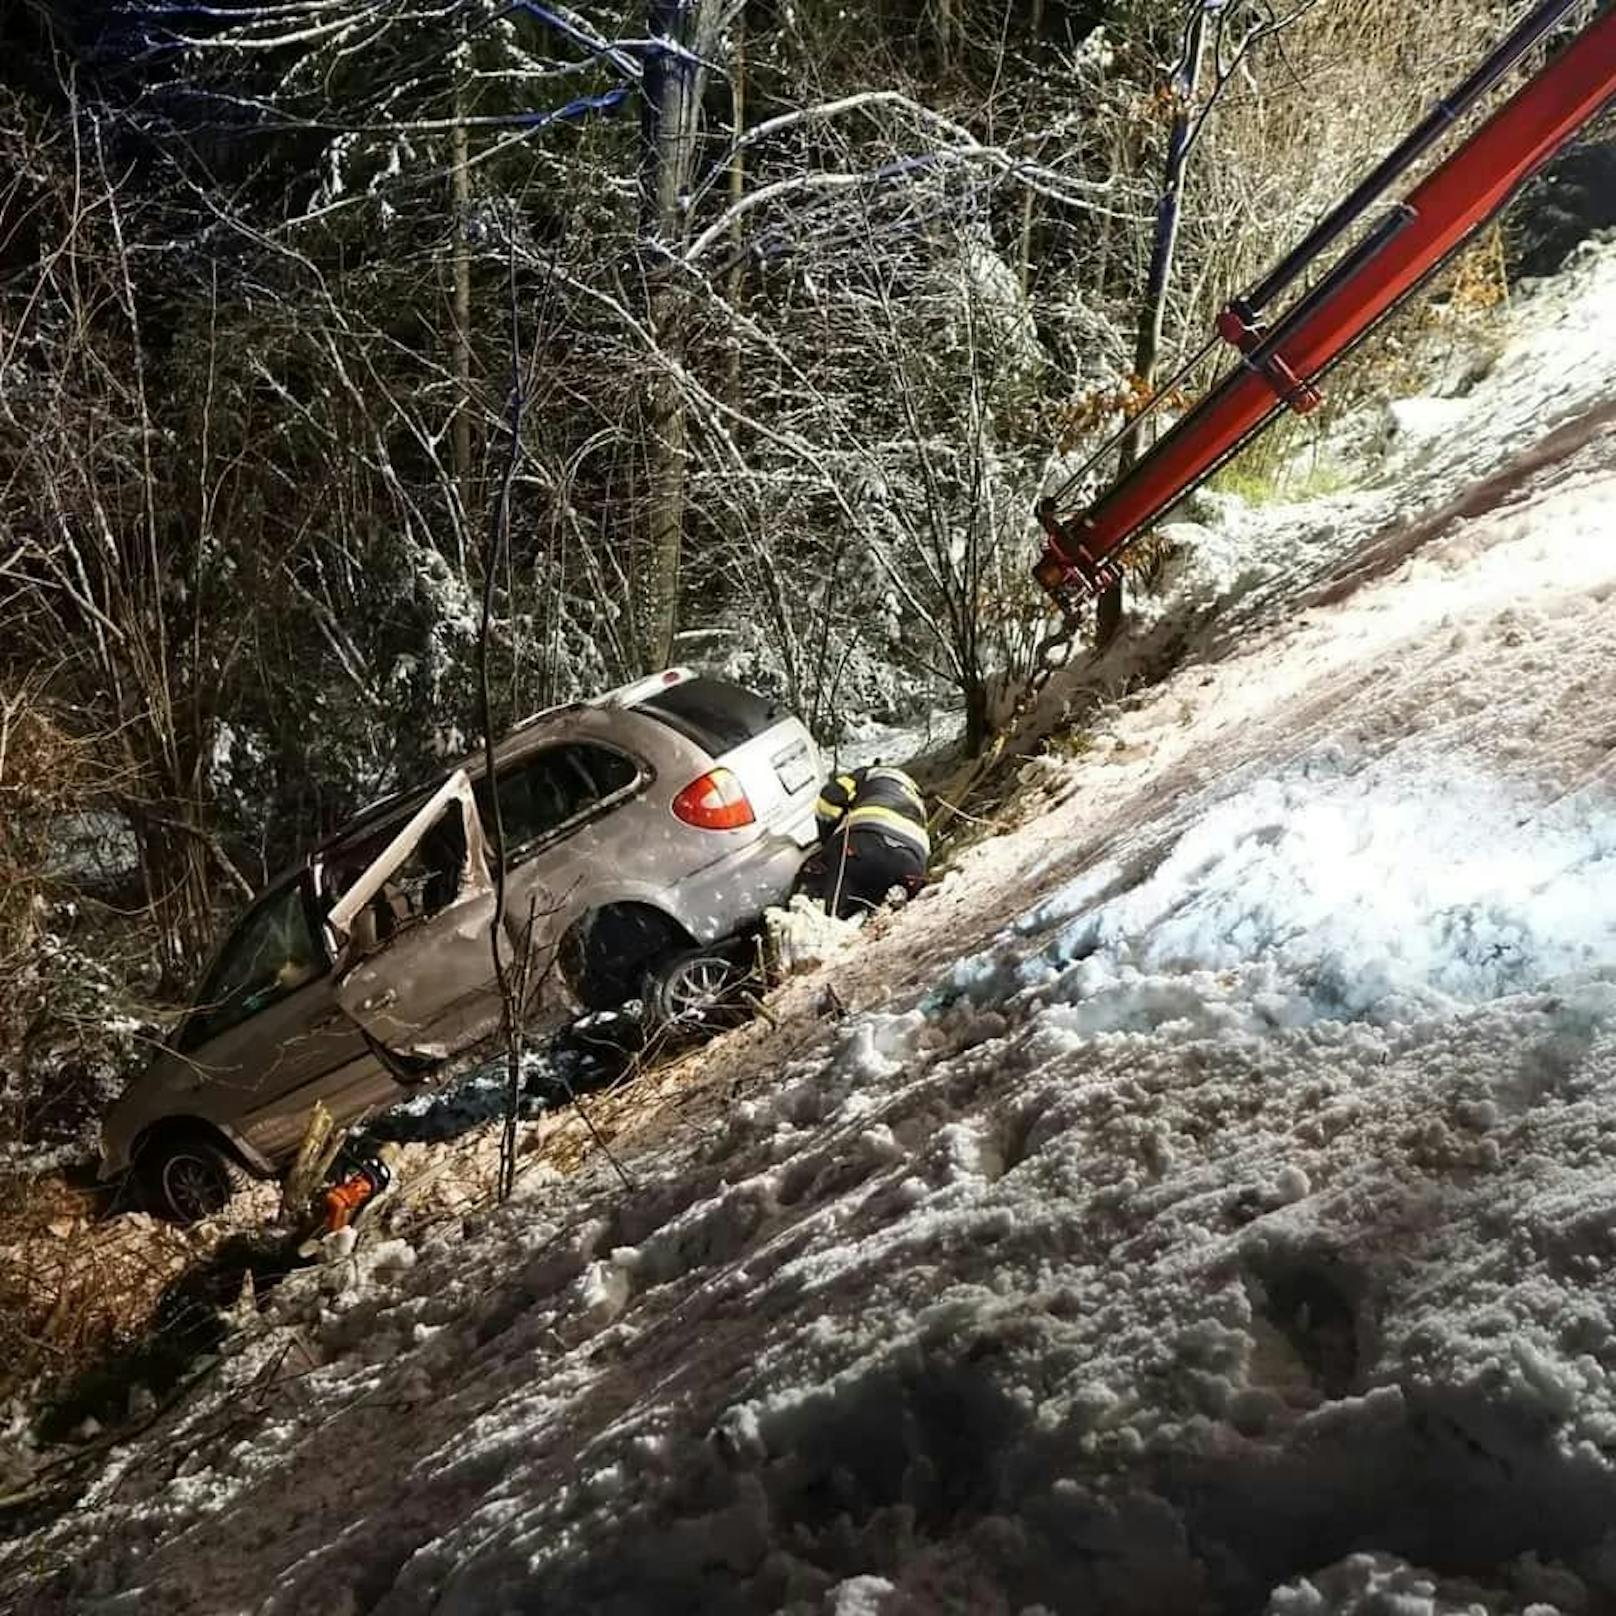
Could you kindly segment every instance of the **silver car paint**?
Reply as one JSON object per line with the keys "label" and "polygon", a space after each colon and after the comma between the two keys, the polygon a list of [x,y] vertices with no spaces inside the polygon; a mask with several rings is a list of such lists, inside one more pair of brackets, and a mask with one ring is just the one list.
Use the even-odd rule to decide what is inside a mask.
{"label": "silver car paint", "polygon": [[[716,756],[631,704],[671,682],[663,675],[588,704],[542,713],[513,732],[495,749],[500,771],[558,743],[592,740],[628,754],[642,765],[635,784],[574,824],[562,826],[533,847],[508,849],[504,958],[512,960],[530,916],[537,988],[525,1010],[530,1031],[552,1029],[579,1013],[579,1002],[552,962],[567,928],[592,911],[623,902],[640,902],[669,916],[699,943],[719,941],[755,922],[764,907],[784,899],[815,836],[813,807],[821,772],[816,748],[801,722],[789,716],[736,749]],[[453,901],[355,963],[344,932],[364,898],[331,908],[326,941],[334,968],[187,1055],[166,1047],[109,1110],[103,1124],[103,1176],[129,1166],[141,1134],[164,1119],[197,1118],[221,1130],[256,1171],[267,1172],[294,1153],[317,1098],[341,1122],[394,1102],[406,1091],[367,1041],[367,1033],[398,1055],[443,1058],[487,1039],[498,1027],[500,1009],[488,939],[492,900],[485,872],[476,870],[486,830],[470,808],[467,866]],[[755,824],[716,832],[686,825],[672,812],[675,797],[718,762],[735,772],[755,810]],[[331,838],[298,876],[320,909],[330,900],[313,889],[336,854],[386,828],[381,814]],[[806,783],[788,793],[776,771],[775,759],[806,748]],[[435,794],[470,801],[456,774]],[[466,779],[483,774],[481,758],[463,766]]]}

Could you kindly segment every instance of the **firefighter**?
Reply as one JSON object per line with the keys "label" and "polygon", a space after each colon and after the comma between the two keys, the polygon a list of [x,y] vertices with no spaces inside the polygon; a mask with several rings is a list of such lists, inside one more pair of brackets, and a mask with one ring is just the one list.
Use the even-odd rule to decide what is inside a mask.
{"label": "firefighter", "polygon": [[815,807],[821,851],[807,872],[809,891],[824,902],[827,910],[841,919],[879,907],[895,887],[912,896],[924,884],[930,851],[922,794],[913,780],[901,770],[876,765],[835,774],[826,781]]}

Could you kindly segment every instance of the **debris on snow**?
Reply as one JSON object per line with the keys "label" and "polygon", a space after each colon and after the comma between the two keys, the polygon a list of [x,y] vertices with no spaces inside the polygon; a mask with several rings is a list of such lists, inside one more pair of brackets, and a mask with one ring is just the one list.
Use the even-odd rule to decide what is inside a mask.
{"label": "debris on snow", "polygon": [[[1592,439],[1508,498],[1449,515],[1379,571],[1115,706],[1108,747],[1069,764],[1072,793],[1026,827],[971,848],[949,893],[898,915],[837,964],[850,1014],[829,1026],[808,1017],[739,1039],[690,1093],[685,1127],[646,1147],[626,1193],[604,1174],[479,1210],[286,1280],[193,1402],[121,1449],[74,1509],[0,1552],[0,1584],[19,1611],[1587,1613],[1616,1606],[1616,443]],[[1418,475],[1461,478],[1528,431],[1547,325],[1534,325],[1467,396],[1461,441],[1434,435]],[[1584,405],[1616,389],[1604,313],[1544,289],[1523,321],[1560,307]],[[1398,484],[1355,532],[1335,531],[1312,558],[1372,550],[1393,505],[1422,522],[1444,488]],[[1616,276],[1616,251],[1579,261],[1585,292]]]}
{"label": "debris on snow", "polygon": [[860,929],[858,919],[840,919],[829,914],[822,903],[800,893],[793,896],[787,906],[767,909],[763,916],[768,955],[773,973],[780,977],[788,977],[810,969],[832,958],[856,939]]}

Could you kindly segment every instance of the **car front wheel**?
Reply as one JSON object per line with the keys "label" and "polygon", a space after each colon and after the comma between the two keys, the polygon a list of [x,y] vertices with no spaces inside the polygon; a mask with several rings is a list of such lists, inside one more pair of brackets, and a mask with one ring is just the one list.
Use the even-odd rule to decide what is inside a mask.
{"label": "car front wheel", "polygon": [[248,1186],[248,1175],[221,1142],[196,1129],[159,1136],[141,1151],[138,1170],[145,1205],[153,1214],[181,1225],[192,1224],[222,1211],[238,1191]]}

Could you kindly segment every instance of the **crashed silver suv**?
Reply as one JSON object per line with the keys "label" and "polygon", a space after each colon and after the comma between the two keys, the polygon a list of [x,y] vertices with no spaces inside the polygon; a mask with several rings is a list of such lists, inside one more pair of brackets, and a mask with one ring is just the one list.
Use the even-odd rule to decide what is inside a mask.
{"label": "crashed silver suv", "polygon": [[[490,943],[496,916],[490,829],[496,802],[479,755],[433,786],[375,803],[254,902],[210,965],[194,1005],[150,1065],[109,1109],[102,1124],[103,1177],[135,1166],[152,1207],[187,1221],[219,1209],[246,1172],[269,1177],[297,1151],[316,1100],[340,1123],[388,1105],[498,1034],[502,1009]],[[535,715],[496,747],[497,806],[506,850],[506,902],[499,930],[501,954],[525,983],[524,1025],[538,1032],[639,997],[669,1010],[708,989],[721,949],[788,896],[814,836],[819,755],[804,725],[768,700],[728,683],[676,668],[595,699]]]}

